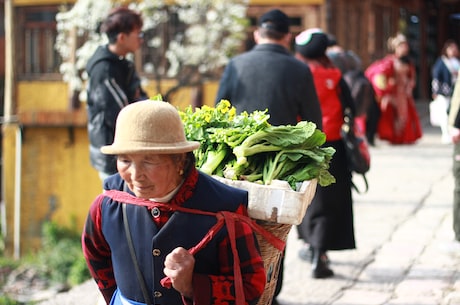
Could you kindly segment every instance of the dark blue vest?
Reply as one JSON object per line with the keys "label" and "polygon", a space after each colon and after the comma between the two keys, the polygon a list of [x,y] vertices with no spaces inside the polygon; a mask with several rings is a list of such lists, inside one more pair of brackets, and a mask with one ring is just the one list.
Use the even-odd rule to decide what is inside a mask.
{"label": "dark blue vest", "polygon": [[[153,221],[152,216],[146,207],[127,205],[127,212],[131,233],[139,266],[143,274],[147,288],[151,292],[153,304],[168,305],[182,304],[181,296],[176,290],[163,288],[159,282],[165,276],[163,272],[165,256],[178,246],[188,249],[196,245],[216,222],[216,217],[179,212],[175,212],[160,231]],[[113,268],[118,288],[125,297],[140,302],[145,302],[135,271],[127,243],[122,215],[122,205],[105,197],[102,206],[102,230],[105,238],[111,248]],[[247,204],[247,191],[238,190],[221,183],[210,177],[200,173],[194,194],[191,198],[184,203],[184,207],[213,212],[222,211],[235,211],[240,204]],[[217,252],[219,243],[228,236],[225,228],[222,228],[205,248],[195,254],[195,272],[205,274],[218,274],[219,270]]]}

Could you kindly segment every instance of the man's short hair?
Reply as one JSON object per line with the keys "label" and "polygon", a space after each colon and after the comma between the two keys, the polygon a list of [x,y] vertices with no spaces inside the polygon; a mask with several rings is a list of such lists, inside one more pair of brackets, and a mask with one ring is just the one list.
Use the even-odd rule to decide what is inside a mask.
{"label": "man's short hair", "polygon": [[276,31],[271,29],[260,27],[259,26],[258,30],[260,37],[265,38],[267,38],[275,40],[280,40],[288,33],[284,33]]}
{"label": "man's short hair", "polygon": [[141,29],[143,25],[142,18],[140,14],[126,7],[117,7],[111,11],[107,18],[105,19],[100,28],[101,32],[106,33],[110,43],[115,43],[119,33],[129,33],[136,29]]}

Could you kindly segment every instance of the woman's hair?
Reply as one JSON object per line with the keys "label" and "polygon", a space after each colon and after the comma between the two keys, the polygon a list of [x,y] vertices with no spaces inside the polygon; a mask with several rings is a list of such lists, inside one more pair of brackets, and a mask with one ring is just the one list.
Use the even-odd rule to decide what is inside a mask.
{"label": "woman's hair", "polygon": [[450,46],[454,45],[458,45],[457,44],[453,39],[449,39],[444,43],[441,53],[441,55],[447,56],[447,50]]}
{"label": "woman's hair", "polygon": [[[186,154],[185,152],[184,168],[183,166],[184,176],[185,177],[189,174],[190,170],[194,168],[196,163],[196,159],[195,156],[193,152],[187,152]],[[171,154],[171,157],[174,162],[180,162],[181,157],[182,159],[182,154]]]}
{"label": "woman's hair", "polygon": [[116,8],[112,10],[108,16],[101,25],[100,30],[101,32],[106,33],[110,43],[115,43],[119,33],[129,33],[136,29],[141,29],[143,25],[142,18],[140,14],[126,7],[121,6]]}
{"label": "woman's hair", "polygon": [[405,35],[401,33],[397,33],[394,37],[390,37],[387,42],[387,46],[389,51],[393,53],[395,51],[396,47],[402,43],[407,43],[407,39]]}

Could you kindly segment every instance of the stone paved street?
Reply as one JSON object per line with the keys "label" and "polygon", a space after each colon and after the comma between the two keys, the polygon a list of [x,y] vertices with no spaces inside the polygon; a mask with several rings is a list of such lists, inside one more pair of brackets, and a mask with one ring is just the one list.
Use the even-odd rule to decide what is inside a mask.
{"label": "stone paved street", "polygon": [[455,243],[452,230],[452,201],[453,179],[451,172],[453,145],[440,145],[440,130],[432,127],[428,124],[427,108],[419,107],[425,133],[423,139],[415,145],[392,146],[380,141],[371,149],[372,163],[368,178],[370,188],[368,193],[362,195],[354,193],[355,226],[357,245],[357,250],[329,252],[332,268],[337,276],[331,279],[316,280],[310,278],[310,264],[299,259],[296,255],[301,244],[297,238],[296,230],[292,230],[289,236],[285,269],[286,275],[278,302],[282,305],[317,305],[321,304],[340,305],[391,305],[460,304],[460,244]]}

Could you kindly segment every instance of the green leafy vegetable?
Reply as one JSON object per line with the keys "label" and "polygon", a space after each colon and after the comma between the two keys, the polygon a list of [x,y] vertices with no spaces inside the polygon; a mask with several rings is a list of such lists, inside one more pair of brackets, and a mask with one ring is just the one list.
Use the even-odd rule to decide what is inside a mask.
{"label": "green leafy vegetable", "polygon": [[194,152],[197,160],[197,166],[202,171],[211,175],[216,175],[235,180],[245,180],[258,183],[269,184],[275,179],[288,181],[294,190],[297,183],[307,180],[318,179],[318,183],[324,187],[335,182],[335,178],[328,171],[330,162],[336,150],[330,147],[322,147],[326,140],[326,136],[322,131],[318,130],[313,122],[302,121],[294,126],[289,125],[273,126],[268,123],[269,116],[266,111],[256,111],[250,114],[246,112],[236,115],[236,111],[227,100],[221,100],[215,108],[204,106],[193,110],[190,105],[183,111],[179,111],[184,127],[187,139],[201,142],[200,148]]}

